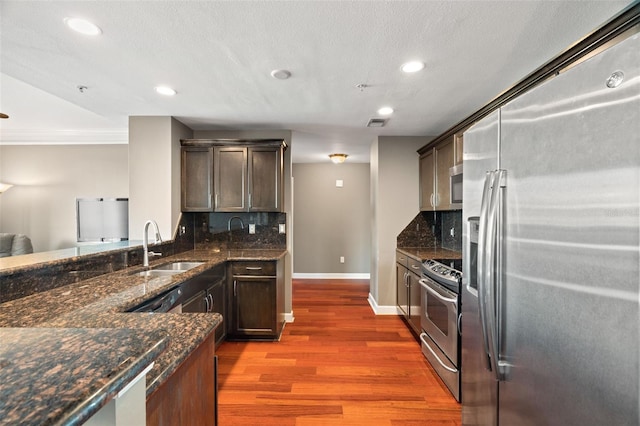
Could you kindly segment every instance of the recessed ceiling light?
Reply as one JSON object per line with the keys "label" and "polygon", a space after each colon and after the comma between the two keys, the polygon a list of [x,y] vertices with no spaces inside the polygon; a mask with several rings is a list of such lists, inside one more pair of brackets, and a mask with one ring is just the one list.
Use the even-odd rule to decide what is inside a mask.
{"label": "recessed ceiling light", "polygon": [[285,80],[291,77],[291,72],[287,70],[283,69],[276,69],[271,72],[270,75],[274,78],[282,80]]}
{"label": "recessed ceiling light", "polygon": [[393,108],[389,107],[382,107],[377,111],[379,115],[390,115],[394,112]]}
{"label": "recessed ceiling light", "polygon": [[168,96],[172,96],[176,94],[177,93],[173,88],[166,86],[156,86],[155,89],[157,93]]}
{"label": "recessed ceiling light", "polygon": [[99,35],[103,32],[99,27],[89,21],[79,18],[66,17],[64,21],[68,27],[80,33],[93,36]]}
{"label": "recessed ceiling light", "polygon": [[411,61],[404,64],[403,64],[401,68],[403,72],[409,73],[413,73],[421,70],[424,69],[425,65],[423,62],[419,61]]}

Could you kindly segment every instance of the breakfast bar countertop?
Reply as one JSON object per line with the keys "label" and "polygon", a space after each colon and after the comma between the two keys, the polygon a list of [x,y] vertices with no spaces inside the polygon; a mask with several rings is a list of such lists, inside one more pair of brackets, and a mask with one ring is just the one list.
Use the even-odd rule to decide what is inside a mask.
{"label": "breakfast bar countertop", "polygon": [[[287,253],[286,249],[248,250],[221,250],[201,248],[158,259],[151,263],[151,267],[171,262],[203,262],[203,264],[185,272],[168,276],[144,277],[136,274],[146,268],[138,265],[0,304],[0,420],[0,424],[12,418],[21,422],[27,419],[26,411],[48,410],[78,413],[79,408],[87,404],[76,399],[68,401],[61,399],[56,407],[47,405],[51,400],[38,397],[38,393],[54,396],[65,389],[65,385],[56,379],[39,384],[41,372],[29,362],[24,369],[15,370],[6,380],[3,374],[8,374],[11,360],[4,343],[16,339],[10,346],[24,358],[52,355],[62,355],[61,341],[55,337],[63,336],[78,344],[64,345],[67,349],[74,345],[80,353],[94,356],[99,369],[108,370],[111,363],[106,342],[119,347],[118,342],[130,339],[133,347],[151,352],[146,357],[156,356],[154,366],[147,374],[147,397],[155,391],[180,365],[223,321],[219,313],[169,313],[164,314],[126,313],[127,310],[215,266],[228,261],[251,260],[278,260]],[[73,369],[57,364],[46,374],[54,376],[68,376],[80,383],[86,384],[93,378],[83,368]],[[114,396],[106,387],[99,387],[96,403],[91,405],[96,411]],[[31,339],[20,339],[21,334]],[[78,363],[84,356],[78,355]]]}

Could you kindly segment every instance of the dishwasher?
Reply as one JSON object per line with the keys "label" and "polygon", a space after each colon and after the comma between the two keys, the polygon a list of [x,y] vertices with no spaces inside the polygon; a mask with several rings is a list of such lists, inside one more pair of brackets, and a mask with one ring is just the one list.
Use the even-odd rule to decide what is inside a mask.
{"label": "dishwasher", "polygon": [[142,303],[139,305],[127,311],[128,312],[164,313],[182,313],[182,295],[183,291],[179,285],[170,290]]}

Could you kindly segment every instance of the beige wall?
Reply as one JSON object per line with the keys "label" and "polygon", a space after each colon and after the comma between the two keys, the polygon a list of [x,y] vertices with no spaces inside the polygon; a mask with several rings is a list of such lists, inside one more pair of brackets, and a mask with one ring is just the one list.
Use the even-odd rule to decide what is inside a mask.
{"label": "beige wall", "polygon": [[16,145],[0,146],[0,181],[15,184],[13,188],[0,195],[0,232],[21,233],[27,234],[31,238],[35,251],[46,251],[77,246],[76,215],[75,198],[116,197],[128,197],[128,145],[121,145],[36,145],[22,146]]}
{"label": "beige wall", "polygon": [[[369,164],[333,164],[328,161],[324,163],[302,163],[293,165],[295,211],[294,232],[294,274],[304,273],[323,274],[358,274],[369,273],[370,261],[370,217]],[[336,187],[336,180],[342,180],[344,186],[340,188]],[[340,256],[345,256],[345,263],[341,264],[339,260]]]}
{"label": "beige wall", "polygon": [[396,237],[419,211],[419,158],[416,151],[430,141],[432,137],[380,137],[371,146],[372,230],[372,244],[370,293],[378,305],[392,307],[396,305],[395,284],[396,279],[395,260]]}
{"label": "beige wall", "polygon": [[180,138],[192,138],[192,130],[172,117],[166,116],[130,116],[129,121],[129,225],[129,234],[131,240],[142,240],[144,224],[148,220],[155,220],[158,224],[163,240],[172,239],[180,216]]}

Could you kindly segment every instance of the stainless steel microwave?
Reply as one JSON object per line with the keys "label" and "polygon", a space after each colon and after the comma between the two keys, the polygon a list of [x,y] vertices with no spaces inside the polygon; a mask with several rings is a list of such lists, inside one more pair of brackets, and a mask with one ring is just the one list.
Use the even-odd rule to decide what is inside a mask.
{"label": "stainless steel microwave", "polygon": [[462,208],[463,196],[463,165],[459,164],[449,169],[450,181],[450,196],[451,206],[454,208]]}

